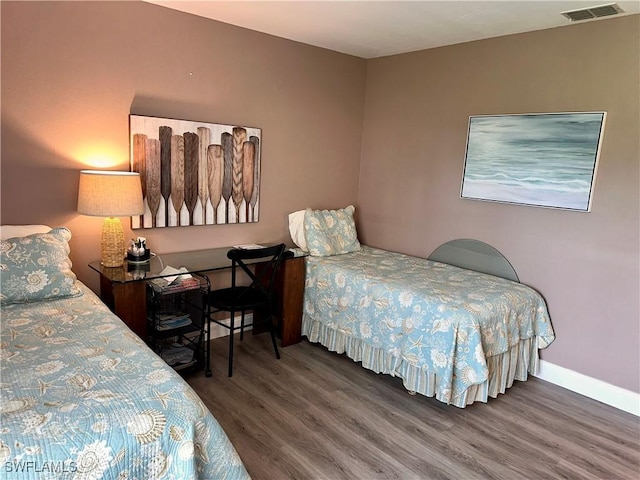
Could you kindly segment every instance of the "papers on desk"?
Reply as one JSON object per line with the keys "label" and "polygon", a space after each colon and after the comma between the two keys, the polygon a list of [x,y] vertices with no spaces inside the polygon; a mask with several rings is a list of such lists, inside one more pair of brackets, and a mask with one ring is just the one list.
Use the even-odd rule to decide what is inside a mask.
{"label": "papers on desk", "polygon": [[170,266],[166,266],[159,275],[164,276],[161,278],[156,278],[149,281],[150,284],[155,291],[162,293],[172,293],[174,292],[199,288],[200,284],[198,280],[188,273],[188,270],[184,267],[177,269]]}
{"label": "papers on desk", "polygon": [[251,250],[265,248],[265,246],[257,244],[243,244],[239,245],[234,245],[233,248],[247,250]]}

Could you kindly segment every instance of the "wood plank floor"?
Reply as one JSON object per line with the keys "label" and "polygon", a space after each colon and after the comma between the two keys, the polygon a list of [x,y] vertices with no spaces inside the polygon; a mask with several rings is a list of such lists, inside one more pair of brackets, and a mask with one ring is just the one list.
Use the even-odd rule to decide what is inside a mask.
{"label": "wood plank floor", "polygon": [[420,395],[409,396],[399,379],[370,372],[343,355],[337,355],[307,341],[281,349],[281,360],[275,359],[268,335],[248,336],[240,343],[237,337],[233,378],[226,377],[227,337],[212,341],[213,377],[207,378],[201,372],[186,377],[221,424],[234,444],[253,479],[553,479],[640,479],[640,421],[634,416],[535,378],[517,384],[495,400],[459,409]]}

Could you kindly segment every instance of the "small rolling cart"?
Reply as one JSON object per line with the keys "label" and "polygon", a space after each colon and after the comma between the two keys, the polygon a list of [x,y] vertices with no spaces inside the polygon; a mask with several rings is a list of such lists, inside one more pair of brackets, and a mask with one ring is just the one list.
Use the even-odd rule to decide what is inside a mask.
{"label": "small rolling cart", "polygon": [[148,343],[155,352],[168,364],[177,371],[194,371],[203,369],[205,364],[205,347],[204,336],[206,323],[202,302],[203,294],[199,276],[189,276],[184,279],[170,283],[161,278],[147,282],[148,322]]}

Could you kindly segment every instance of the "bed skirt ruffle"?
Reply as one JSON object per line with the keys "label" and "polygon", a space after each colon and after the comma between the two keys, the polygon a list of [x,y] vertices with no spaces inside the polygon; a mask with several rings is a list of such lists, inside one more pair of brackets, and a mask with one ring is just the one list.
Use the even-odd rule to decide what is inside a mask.
{"label": "bed skirt ruffle", "polygon": [[460,408],[478,401],[487,403],[489,397],[495,398],[513,385],[514,380],[525,381],[529,373],[533,374],[537,373],[539,361],[537,341],[536,337],[524,339],[502,354],[486,358],[489,375],[484,382],[472,385],[460,392],[451,391],[451,385],[440,385],[438,376],[422,367],[412,364],[400,356],[393,355],[350,335],[311,318],[305,313],[302,323],[302,333],[311,343],[319,343],[331,351],[340,354],[344,354],[356,362],[361,362],[362,366],[374,372],[401,378],[406,389]]}

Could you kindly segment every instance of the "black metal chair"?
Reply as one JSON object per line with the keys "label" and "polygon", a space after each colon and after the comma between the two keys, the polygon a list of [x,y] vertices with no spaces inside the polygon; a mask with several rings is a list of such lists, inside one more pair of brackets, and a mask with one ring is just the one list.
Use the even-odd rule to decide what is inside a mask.
{"label": "black metal chair", "polygon": [[[232,377],[233,361],[234,333],[240,329],[240,339],[243,340],[244,329],[248,327],[268,324],[276,358],[280,358],[275,336],[275,328],[272,321],[274,298],[274,285],[277,271],[285,250],[285,244],[253,249],[247,249],[235,248],[228,251],[227,257],[232,260],[231,275],[231,287],[209,291],[205,294],[206,314],[209,324],[207,331],[207,340],[209,340],[211,322],[218,324],[229,330],[228,376]],[[229,325],[215,318],[214,314],[222,311],[230,313]],[[254,318],[251,324],[245,326],[245,315],[246,311],[254,311]],[[241,312],[241,321],[239,327],[235,322],[235,316],[236,312]],[[211,376],[209,357],[206,361],[206,376]],[[241,279],[249,277],[250,285],[242,285]],[[259,268],[252,268],[252,264],[259,264]],[[261,314],[257,320],[256,312]]]}

